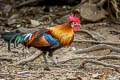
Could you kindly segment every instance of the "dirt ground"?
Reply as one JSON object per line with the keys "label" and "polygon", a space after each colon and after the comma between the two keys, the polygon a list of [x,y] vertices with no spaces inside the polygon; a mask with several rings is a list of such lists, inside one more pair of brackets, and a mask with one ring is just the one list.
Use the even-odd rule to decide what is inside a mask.
{"label": "dirt ground", "polygon": [[[108,49],[104,49],[96,51],[86,53],[82,54],[76,54],[71,51],[76,50],[85,48],[98,44],[79,42],[73,42],[71,46],[62,48],[54,52],[54,57],[60,66],[61,67],[55,67],[47,57],[50,67],[50,71],[44,70],[44,66],[42,62],[43,62],[42,56],[34,61],[29,63],[25,65],[15,65],[17,66],[9,65],[24,58],[23,46],[21,45],[20,45],[15,49],[13,46],[11,52],[8,52],[7,47],[7,43],[1,40],[0,43],[0,58],[11,58],[14,60],[12,61],[0,61],[0,80],[120,80],[120,74],[117,72],[112,68],[102,66],[100,65],[88,64],[87,63],[85,68],[80,68],[80,64],[85,60],[83,59],[78,59],[69,61],[65,63],[59,63],[62,61],[69,59],[78,57],[93,56],[98,56],[115,55],[119,55],[119,53]],[[120,35],[119,37],[120,34],[114,32],[112,31],[117,31],[118,33],[120,29],[119,25],[111,24],[107,21],[101,21],[103,22],[92,23],[82,24],[82,27],[81,25],[80,30],[87,30],[93,34],[93,35],[96,33],[102,36],[102,38],[99,36],[97,34],[95,38],[99,41],[111,41],[115,42],[119,41]],[[11,25],[8,27],[1,26],[2,29],[0,30],[6,30],[13,31],[20,28],[24,27],[28,29],[32,29],[33,31],[34,27],[36,30],[40,27],[36,27],[32,26],[32,28],[30,27],[25,27],[31,25],[27,22],[26,26],[24,26],[25,21],[24,20],[29,17],[31,19],[38,19],[37,15],[38,16],[40,15],[40,19],[41,18],[43,18],[43,21],[43,22],[47,24],[41,24],[42,27],[49,27],[57,24],[53,23],[52,23],[45,20],[44,19],[46,19],[48,20],[48,17],[42,17],[43,14],[40,14],[41,13],[39,10],[41,9],[40,8],[36,8],[34,7],[30,9],[26,8],[22,8],[27,10],[24,11],[26,12],[22,12],[22,9],[20,9],[20,13],[16,13],[10,16],[16,18],[16,15],[17,17],[18,23],[13,24],[9,24]],[[87,34],[79,32],[76,32],[75,35],[75,40],[93,40],[93,38],[92,38]],[[106,62],[110,64],[114,64],[113,63],[120,65],[119,60],[104,60],[104,62]],[[30,53],[31,54],[27,54],[27,57],[35,53],[39,52],[39,50],[32,48],[29,49]],[[59,8],[61,11],[61,12],[65,10],[63,9],[67,8],[65,6],[61,8]],[[38,9],[36,12],[33,13],[34,9],[35,10]],[[33,14],[37,13],[38,10],[39,14],[38,14],[34,15]],[[54,16],[51,12],[51,16],[49,17]],[[22,19],[24,23],[20,22]],[[54,9],[55,9],[59,7],[54,7]],[[67,7],[68,11],[70,7]],[[25,13],[27,12],[32,12],[30,13]],[[42,20],[37,20],[40,21],[42,22]],[[49,13],[44,14],[44,16],[45,15]],[[31,16],[32,13],[33,16]],[[10,27],[10,26],[12,25],[12,27]],[[116,46],[118,45],[113,45]]]}
{"label": "dirt ground", "polygon": [[[44,70],[44,67],[42,63],[43,60],[42,57],[41,57],[34,61],[27,64],[27,70],[26,67],[22,65],[18,66],[14,66],[8,65],[24,58],[23,47],[21,44],[17,49],[13,49],[11,50],[13,51],[8,53],[7,48],[7,44],[2,41],[0,43],[1,44],[0,48],[0,57],[8,57],[15,59],[15,61],[11,62],[5,61],[1,61],[0,64],[0,79],[7,80],[81,80],[77,77],[81,77],[82,79],[83,80],[87,80],[95,74],[100,73],[98,74],[102,74],[104,73],[108,76],[116,77],[116,79],[107,79],[110,80],[118,80],[120,79],[120,74],[113,69],[111,68],[95,65],[94,66],[88,65],[87,65],[86,69],[79,69],[80,63],[84,60],[80,59],[75,60],[62,64],[57,63],[61,66],[60,67],[56,67],[51,64],[51,61],[48,59],[50,67],[50,71],[48,71]],[[73,58],[80,56],[104,56],[112,54],[115,55],[119,55],[119,53],[112,51],[108,50],[110,49],[105,49],[92,52],[82,54],[78,54],[72,53],[73,48],[80,49],[85,48],[96,44],[87,43],[83,43],[73,42],[71,46],[60,49],[55,52],[54,53],[54,57],[57,62],[58,62]],[[110,31],[119,29],[119,25],[96,25],[98,26],[94,26],[94,31],[96,32],[100,34],[104,37],[106,41],[119,41],[119,33],[118,35],[114,34],[111,34]],[[84,39],[89,40],[90,38],[88,35],[84,34],[76,33],[75,40],[76,38],[82,40]],[[91,27],[93,24],[82,25],[82,29],[87,29],[85,30],[93,31],[91,28]],[[39,51],[33,48],[30,48],[30,54],[27,54],[28,57],[36,52],[38,52]],[[119,65],[119,61],[111,60],[106,61],[109,63],[113,63],[113,62],[117,64],[118,63]],[[94,79],[96,80],[103,80],[99,78],[97,79]],[[92,78],[89,80],[95,80]],[[118,77],[119,79],[117,79]]]}

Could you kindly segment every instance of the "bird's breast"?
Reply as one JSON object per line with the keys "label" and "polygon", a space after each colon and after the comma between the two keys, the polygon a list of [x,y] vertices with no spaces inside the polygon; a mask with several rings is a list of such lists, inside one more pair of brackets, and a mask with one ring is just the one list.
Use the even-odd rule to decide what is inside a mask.
{"label": "bird's breast", "polygon": [[72,43],[74,36],[74,30],[71,28],[66,29],[68,28],[63,29],[65,28],[61,29],[57,28],[59,29],[52,29],[51,31],[51,35],[57,39],[58,39],[60,44],[64,46],[68,46]]}

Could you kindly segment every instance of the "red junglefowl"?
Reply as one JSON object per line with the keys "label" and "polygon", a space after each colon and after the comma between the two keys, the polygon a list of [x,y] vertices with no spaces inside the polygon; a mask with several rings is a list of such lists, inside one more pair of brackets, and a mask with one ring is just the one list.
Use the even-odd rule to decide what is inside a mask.
{"label": "red junglefowl", "polygon": [[73,15],[72,13],[69,17],[68,15],[68,22],[64,24],[48,28],[49,29],[42,29],[33,33],[28,33],[28,34],[21,32],[4,32],[2,33],[1,31],[0,35],[1,33],[1,38],[2,38],[6,41],[8,41],[8,49],[10,52],[10,44],[13,43],[14,43],[15,48],[19,43],[21,43],[25,46],[29,48],[32,47],[36,48],[42,51],[42,53],[44,60],[46,66],[48,67],[48,64],[46,58],[46,53],[49,52],[49,57],[53,63],[54,64],[56,65],[56,63],[53,58],[53,52],[58,49],[65,46],[69,46],[72,42],[74,38],[74,31],[78,30],[78,26],[80,25],[80,20],[77,15],[78,14]]}

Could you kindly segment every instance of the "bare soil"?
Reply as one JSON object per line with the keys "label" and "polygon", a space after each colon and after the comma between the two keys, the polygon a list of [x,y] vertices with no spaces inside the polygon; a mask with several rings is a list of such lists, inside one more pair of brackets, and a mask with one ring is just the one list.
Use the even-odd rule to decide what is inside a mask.
{"label": "bare soil", "polygon": [[[120,74],[113,69],[112,68],[104,67],[99,65],[95,65],[93,66],[89,65],[85,68],[87,69],[79,69],[79,67],[82,61],[84,61],[85,60],[79,59],[75,60],[62,64],[57,63],[61,66],[60,67],[56,67],[52,65],[52,64],[48,57],[48,59],[50,67],[50,71],[48,71],[44,70],[44,67],[42,61],[43,61],[42,56],[34,61],[27,64],[26,67],[22,65],[16,66],[8,65],[24,58],[23,47],[22,45],[18,45],[20,46],[16,48],[18,49],[13,49],[11,50],[13,51],[8,53],[7,48],[7,43],[5,43],[2,41],[0,41],[1,46],[0,53],[0,57],[5,57],[14,59],[16,60],[11,62],[5,61],[1,61],[0,64],[0,79],[9,80],[67,80],[67,79],[69,80],[77,78],[79,76],[84,80],[88,80],[87,77],[89,77],[93,74],[95,74],[100,73],[100,74],[104,73],[107,75],[116,76],[120,78]],[[55,52],[54,53],[54,57],[57,62],[58,62],[73,58],[80,56],[104,56],[112,54],[115,55],[119,55],[119,53],[112,51],[108,50],[110,49],[105,49],[97,51],[81,54],[76,54],[72,53],[73,48],[79,49],[88,47],[96,44],[86,43],[81,43],[73,42],[71,46],[60,49]],[[82,29],[85,29],[90,31],[94,31],[100,34],[104,37],[106,41],[119,41],[119,34],[111,34],[110,31],[113,30],[119,30],[119,25],[107,25],[92,26],[93,24],[82,25]],[[85,39],[87,40],[91,40],[91,39],[88,35],[84,34],[76,33],[75,38],[76,40],[76,38],[81,40]],[[27,54],[28,57],[36,52],[40,52],[39,51],[33,48],[30,48],[30,54]],[[108,60],[107,62],[112,64],[113,63],[119,64],[119,61],[112,60]],[[95,28],[94,29],[94,30],[91,29]],[[118,80],[120,79],[115,79]],[[91,80],[93,80],[92,78]],[[99,78],[98,80],[100,80]]]}
{"label": "bare soil", "polygon": [[[98,44],[88,43],[73,42],[71,46],[62,48],[54,52],[54,57],[60,66],[61,67],[55,67],[49,59],[48,57],[48,61],[50,66],[50,71],[44,70],[43,59],[41,55],[38,59],[25,65],[15,65],[17,66],[9,65],[24,58],[26,57],[23,55],[27,55],[27,57],[37,52],[39,52],[39,50],[32,48],[29,49],[30,53],[31,54],[25,54],[23,50],[24,46],[20,45],[15,49],[12,45],[12,51],[10,52],[8,52],[7,47],[7,43],[1,40],[0,43],[0,58],[6,57],[4,58],[10,58],[14,60],[12,61],[0,61],[0,80],[103,80],[104,78],[103,76],[98,77],[97,73],[98,74],[104,74],[108,77],[104,79],[107,80],[120,80],[120,74],[113,69],[114,68],[104,67],[100,65],[88,64],[86,64],[86,68],[79,68],[80,64],[85,60],[83,59],[78,59],[70,61],[66,63],[60,64],[59,62],[69,59],[81,56],[81,57],[88,56],[98,56],[115,55],[119,55],[120,53],[115,52],[108,49],[104,49],[87,53],[81,54],[76,54],[71,51],[76,50],[89,47]],[[18,23],[15,23],[8,26],[10,27],[4,27],[4,25],[0,28],[3,28],[0,30],[6,30],[13,31],[22,27],[29,29],[30,29],[33,31],[34,31],[42,27],[47,27],[49,27],[57,24],[50,22],[49,24],[49,17],[52,17],[57,16],[52,13],[51,12],[47,17],[48,13],[44,14],[46,13],[41,13],[43,12],[38,10],[42,9],[44,7],[39,8],[34,7],[30,8],[24,8],[20,9],[19,11],[15,13],[10,13],[14,15],[9,16],[17,19]],[[120,28],[119,25],[111,24],[107,21],[103,21],[101,22],[93,23],[81,24],[83,25],[79,28],[82,29],[87,30],[90,32],[99,34],[104,37],[102,38],[96,35],[97,40],[102,41],[112,41],[116,42],[119,41],[120,35],[119,37],[120,34],[111,31],[115,31],[119,32]],[[75,35],[75,39],[80,40],[94,40],[90,36],[84,33],[76,32]],[[36,20],[44,23],[39,25],[42,26],[40,27],[29,26],[29,19],[38,19]],[[119,61],[115,60],[106,60],[103,62],[106,62],[112,64],[116,64],[120,65]],[[56,10],[57,8],[61,10],[59,11],[62,12],[66,9],[65,5],[64,7],[54,7],[52,8],[51,6],[51,10],[54,9]],[[20,27],[16,27],[17,25],[21,25]],[[67,9],[68,11],[70,7],[67,7]],[[32,16],[30,15],[33,14],[31,15],[36,14],[36,15]],[[37,14],[37,10],[38,11],[40,12]],[[24,12],[22,12],[22,9],[23,9]],[[55,11],[57,13],[58,11],[59,10]],[[97,78],[94,76],[97,75]],[[42,16],[43,14],[44,16],[44,17]],[[113,45],[116,46],[118,45]],[[28,23],[27,21],[28,19]]]}

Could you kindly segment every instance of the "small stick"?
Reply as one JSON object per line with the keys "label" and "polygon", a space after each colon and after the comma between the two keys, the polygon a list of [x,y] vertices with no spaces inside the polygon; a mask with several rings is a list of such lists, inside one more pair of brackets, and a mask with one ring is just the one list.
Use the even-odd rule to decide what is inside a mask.
{"label": "small stick", "polygon": [[99,7],[103,6],[106,0],[102,0],[100,1],[96,4],[98,7],[101,6]]}
{"label": "small stick", "polygon": [[97,59],[101,57],[97,56],[85,56],[87,57],[80,56],[82,57],[78,57],[69,59],[63,61],[57,62],[63,64],[73,60],[82,59]]}
{"label": "small stick", "polygon": [[12,62],[14,59],[15,61],[15,59],[4,57],[0,57],[0,61],[5,61]]}
{"label": "small stick", "polygon": [[74,51],[73,52],[77,54],[85,53],[98,50],[103,49],[108,49],[118,52],[120,52],[120,48],[118,47],[113,46],[104,44],[101,44],[97,45],[86,48]]}
{"label": "small stick", "polygon": [[26,58],[15,63],[12,65],[17,65],[24,64],[28,62],[31,62],[38,58],[38,57],[42,55],[41,53],[35,53],[31,56]]}
{"label": "small stick", "polygon": [[105,67],[109,67],[114,68],[117,72],[120,72],[119,70],[120,68],[120,66],[112,64],[108,64],[100,61],[86,60],[81,64],[80,68],[81,67],[84,68],[85,64],[90,63],[96,64],[97,65],[101,65]]}
{"label": "small stick", "polygon": [[74,40],[74,42],[83,42],[94,43],[101,44],[105,44],[116,45],[120,45],[120,41],[116,42],[108,41],[100,41],[88,40]]}
{"label": "small stick", "polygon": [[[86,33],[95,40],[98,40],[90,31],[81,29],[82,30],[80,30],[76,32],[81,32]],[[105,38],[104,37],[97,33],[97,35],[104,39],[105,41]]]}
{"label": "small stick", "polygon": [[108,56],[104,56],[97,59],[98,61],[103,60],[109,59],[116,60],[120,60],[120,56],[118,55],[106,55]]}
{"label": "small stick", "polygon": [[78,57],[77,57],[69,59],[63,61],[57,62],[63,64],[73,60],[82,59],[87,59],[85,60],[92,59],[97,59],[98,61],[103,60],[110,59],[114,60],[112,59],[116,60],[120,60],[120,56],[118,55],[109,55],[105,56],[88,56],[82,57],[84,56]]}
{"label": "small stick", "polygon": [[17,6],[15,7],[17,8],[27,5],[38,1],[36,0],[27,0],[29,1],[25,1],[20,4]]}

